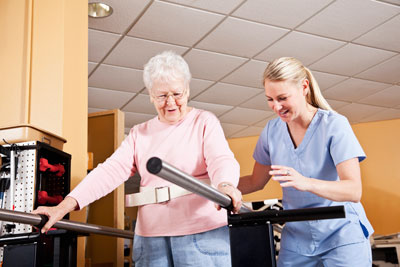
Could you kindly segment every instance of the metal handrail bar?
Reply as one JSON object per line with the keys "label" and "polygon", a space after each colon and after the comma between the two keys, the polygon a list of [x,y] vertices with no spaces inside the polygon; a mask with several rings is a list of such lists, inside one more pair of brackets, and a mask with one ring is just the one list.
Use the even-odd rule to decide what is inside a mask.
{"label": "metal handrail bar", "polygon": [[[290,221],[317,220],[324,219],[345,218],[345,213],[344,206],[320,207],[304,209],[284,210],[279,211],[273,210],[258,211],[254,212],[249,208],[242,206],[240,210],[239,214],[229,214],[229,224],[241,223],[245,223],[249,221],[258,221],[261,223],[269,222],[274,223],[278,223]],[[232,209],[232,201],[230,197],[222,193],[209,185],[204,183],[190,175],[185,173],[157,157],[153,157],[148,160],[147,165],[147,170],[151,173],[194,193],[195,193],[228,209]],[[281,227],[274,227],[274,230],[281,232]]]}
{"label": "metal handrail bar", "polygon": [[[80,233],[95,234],[117,237],[131,239],[133,239],[134,233],[135,232],[115,228],[106,226],[102,226],[93,224],[83,223],[64,219],[55,223],[53,227],[72,231]],[[5,209],[0,209],[0,220],[5,221],[18,223],[29,224],[35,226],[39,226],[44,225],[47,220],[47,217],[43,215],[39,215],[17,211],[13,211]]]}
{"label": "metal handrail bar", "polygon": [[[216,189],[204,183],[190,175],[185,173],[162,160],[156,157],[148,159],[147,166],[147,170],[151,173],[160,177],[185,189],[195,193],[203,197],[216,203],[222,207],[229,209],[232,209],[232,201],[230,197],[222,193]],[[252,210],[242,205],[239,212],[241,213],[252,212]]]}

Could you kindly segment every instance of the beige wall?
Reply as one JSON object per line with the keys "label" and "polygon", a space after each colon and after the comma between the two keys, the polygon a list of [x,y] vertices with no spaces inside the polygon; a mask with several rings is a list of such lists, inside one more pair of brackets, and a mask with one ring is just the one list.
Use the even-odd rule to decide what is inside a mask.
{"label": "beige wall", "polygon": [[377,234],[386,234],[400,232],[400,210],[399,206],[400,202],[400,168],[397,167],[400,165],[400,119],[392,120],[357,124],[353,125],[353,129],[359,140],[367,156],[367,158],[361,163],[361,167],[363,183],[363,191],[362,202],[366,210],[369,219],[374,227]]}
{"label": "beige wall", "polygon": [[28,120],[29,100],[30,65],[31,27],[32,5],[30,1],[24,1],[2,0],[0,3],[0,68],[0,85],[1,99],[0,111],[2,115],[0,117],[0,126],[26,122]]}
{"label": "beige wall", "polygon": [[[229,145],[240,165],[240,172],[241,176],[250,175],[252,172],[255,160],[253,159],[252,155],[258,139],[258,136],[252,136],[254,137],[234,138],[228,140]],[[243,196],[244,201],[256,201],[274,198],[282,199],[282,191],[280,186],[278,182],[270,180],[268,184],[262,190]]]}
{"label": "beige wall", "polygon": [[[42,0],[38,1],[30,0],[0,0],[0,90],[1,95],[0,110],[0,127],[23,124],[31,124],[60,136],[68,140],[63,150],[72,155],[71,170],[71,186],[73,187],[85,177],[87,168],[87,60],[88,39],[87,32],[88,27],[87,2],[79,0]],[[83,239],[79,239],[78,266],[83,266],[84,262],[83,245]],[[85,212],[73,213],[70,219],[85,221]]]}
{"label": "beige wall", "polygon": [[[87,129],[88,125],[87,121],[88,107],[88,71],[87,67],[88,51],[88,39],[87,28],[88,30],[87,2],[80,0],[63,0],[58,2],[62,2],[64,9],[64,33],[62,37],[63,41],[63,50],[61,54],[64,60],[62,67],[62,100],[62,136],[68,140],[63,150],[72,155],[71,164],[71,189],[75,187],[87,174]],[[81,236],[78,240],[77,260],[78,266],[84,266],[85,256],[85,238]],[[86,208],[81,211],[71,213],[71,220],[85,222],[86,220]],[[32,118],[32,124],[41,118],[38,116]],[[50,91],[55,89],[48,86]],[[51,65],[47,65],[46,68],[51,68]],[[45,81],[46,77],[44,74],[43,78]],[[51,30],[57,31],[56,28]],[[55,2],[49,0],[47,2]],[[52,126],[46,124],[48,127]]]}
{"label": "beige wall", "polygon": [[[367,155],[367,159],[362,162],[361,166],[363,186],[363,195],[361,201],[372,224],[377,234],[386,234],[400,232],[400,210],[399,206],[400,200],[400,168],[396,167],[400,165],[400,120],[385,121],[357,124],[353,126],[354,131]],[[251,174],[254,163],[252,156],[258,137],[248,137],[244,138],[236,138],[228,140],[230,146],[241,166],[241,176]],[[244,201],[251,201],[282,197],[282,191],[278,183],[274,181],[270,181],[264,189],[244,196]]]}

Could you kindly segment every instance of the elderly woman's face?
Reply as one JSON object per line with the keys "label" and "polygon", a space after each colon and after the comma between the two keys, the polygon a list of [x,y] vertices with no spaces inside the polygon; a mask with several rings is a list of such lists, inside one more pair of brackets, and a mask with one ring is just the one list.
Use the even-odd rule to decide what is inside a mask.
{"label": "elderly woman's face", "polygon": [[153,102],[158,114],[160,121],[165,123],[174,124],[181,120],[187,113],[189,111],[187,105],[189,93],[189,88],[186,88],[183,80],[176,80],[167,82],[157,81],[153,83],[153,87],[150,93],[151,95],[151,101]]}

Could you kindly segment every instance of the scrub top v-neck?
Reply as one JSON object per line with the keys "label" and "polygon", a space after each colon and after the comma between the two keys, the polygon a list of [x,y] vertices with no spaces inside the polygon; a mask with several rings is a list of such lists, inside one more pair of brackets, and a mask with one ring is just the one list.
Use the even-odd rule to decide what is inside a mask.
{"label": "scrub top v-neck", "polygon": [[280,120],[280,122],[286,125],[287,130],[285,135],[286,141],[288,148],[292,147],[293,154],[294,153],[301,153],[302,150],[306,148],[313,134],[316,129],[318,122],[318,120],[314,119],[317,117],[318,109],[317,112],[312,119],[301,142],[297,147],[295,146],[294,141],[291,136],[289,130],[289,128],[287,124]]}
{"label": "scrub top v-neck", "polygon": [[[279,118],[269,121],[260,136],[253,155],[254,159],[259,163],[265,165],[283,165],[293,168],[305,177],[309,177],[329,181],[338,181],[339,179],[336,168],[337,164],[352,158],[358,158],[360,162],[365,159],[365,155],[347,119],[343,116],[335,112],[318,109],[306,131],[302,141],[296,148],[292,140],[286,123]],[[309,192],[305,192],[290,187],[282,188],[284,209],[294,209],[315,207],[345,205],[346,218],[342,219],[295,222],[286,223],[282,235],[281,247],[305,255],[315,255],[341,245],[362,242],[373,233],[372,227],[367,219],[361,203],[345,202],[337,202],[326,199]]]}

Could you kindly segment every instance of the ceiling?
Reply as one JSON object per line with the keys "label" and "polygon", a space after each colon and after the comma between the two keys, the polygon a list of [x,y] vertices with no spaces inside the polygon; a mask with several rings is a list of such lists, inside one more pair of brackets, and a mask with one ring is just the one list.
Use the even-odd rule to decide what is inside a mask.
{"label": "ceiling", "polygon": [[193,78],[190,85],[191,91],[189,106],[211,111],[219,118],[227,138],[259,135],[268,120],[275,117],[266,102],[261,79],[264,69],[271,60],[283,56],[295,56],[312,70],[327,100],[336,111],[346,116],[351,123],[356,123],[400,118],[400,13],[399,0],[376,1],[368,0],[169,0],[162,1],[137,0],[102,0],[102,2],[111,5],[114,11],[110,17],[99,19],[89,18],[89,81],[89,112],[120,108],[125,114],[125,133],[134,125],[154,117],[157,113],[150,101],[142,79],[143,65],[154,55],[165,50],[173,50],[182,55],[189,64]]}

